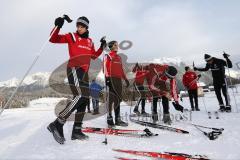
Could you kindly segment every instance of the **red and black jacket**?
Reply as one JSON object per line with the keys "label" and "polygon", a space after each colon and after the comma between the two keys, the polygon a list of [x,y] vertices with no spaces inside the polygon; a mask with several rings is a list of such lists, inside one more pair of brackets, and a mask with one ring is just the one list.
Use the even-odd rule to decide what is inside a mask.
{"label": "red and black jacket", "polygon": [[89,69],[91,59],[95,59],[101,54],[103,50],[100,48],[96,51],[95,52],[95,48],[91,38],[82,38],[76,33],[69,33],[62,35],[63,34],[59,34],[60,30],[58,27],[54,32],[55,33],[51,33],[52,35],[50,39],[50,42],[55,43],[67,43],[68,45],[69,54],[70,58],[68,63],[68,67],[81,67],[86,73]]}
{"label": "red and black jacket", "polygon": [[187,71],[183,76],[182,81],[185,87],[189,90],[194,90],[198,88],[197,83],[197,78],[198,78],[196,73],[192,71]]}
{"label": "red and black jacket", "polygon": [[142,86],[144,83],[145,78],[146,80],[146,76],[148,73],[149,72],[142,67],[138,67],[137,69],[133,69],[133,71],[135,74],[135,78],[134,83],[139,86]]}
{"label": "red and black jacket", "polygon": [[156,93],[160,95],[162,94],[162,91],[154,85],[160,82],[165,82],[165,86],[168,79],[170,82],[170,87],[171,95],[175,102],[178,102],[177,86],[176,79],[170,79],[164,74],[166,70],[168,67],[168,65],[164,65],[154,64],[149,66],[149,73],[147,75],[147,80],[148,86],[151,92]]}
{"label": "red and black jacket", "polygon": [[118,52],[112,51],[110,53],[105,55],[104,62],[104,69],[105,77],[113,77],[123,79],[127,79],[125,74],[123,68],[121,57],[116,53]]}

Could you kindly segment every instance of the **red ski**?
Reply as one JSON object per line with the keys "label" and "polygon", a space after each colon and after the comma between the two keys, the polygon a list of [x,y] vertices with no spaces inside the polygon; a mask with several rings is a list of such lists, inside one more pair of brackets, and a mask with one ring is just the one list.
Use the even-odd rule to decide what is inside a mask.
{"label": "red ski", "polygon": [[167,152],[163,153],[157,152],[153,152],[139,151],[129,150],[113,149],[113,150],[117,152],[126,153],[138,156],[142,156],[154,158],[162,158],[168,160],[209,160],[206,156],[196,155],[191,155],[180,153]]}
{"label": "red ski", "polygon": [[125,158],[121,157],[115,157],[116,159],[121,160],[139,160],[137,159]]}
{"label": "red ski", "polygon": [[156,136],[159,134],[154,134],[148,129],[147,128],[143,130],[136,130],[122,129],[106,128],[99,128],[89,127],[85,127],[87,128],[83,128],[82,131],[86,133],[91,133],[102,134],[115,135],[119,136],[136,137],[147,137]]}

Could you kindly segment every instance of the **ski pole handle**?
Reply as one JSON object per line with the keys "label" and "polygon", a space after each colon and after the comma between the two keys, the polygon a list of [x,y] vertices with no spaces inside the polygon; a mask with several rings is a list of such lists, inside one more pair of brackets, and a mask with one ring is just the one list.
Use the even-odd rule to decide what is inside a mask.
{"label": "ski pole handle", "polygon": [[71,20],[69,16],[64,14],[62,18],[68,22],[69,23],[71,23],[73,21],[72,18]]}

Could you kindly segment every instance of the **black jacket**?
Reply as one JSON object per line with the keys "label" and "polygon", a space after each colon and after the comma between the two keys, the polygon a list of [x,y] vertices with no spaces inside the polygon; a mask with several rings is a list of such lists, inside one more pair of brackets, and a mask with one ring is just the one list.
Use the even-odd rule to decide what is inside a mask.
{"label": "black jacket", "polygon": [[228,59],[226,59],[226,61],[222,59],[220,59],[213,57],[213,63],[211,64],[207,63],[205,68],[194,68],[198,71],[208,71],[210,69],[212,73],[213,80],[213,84],[221,84],[225,83],[225,66],[229,68],[232,68],[232,62]]}

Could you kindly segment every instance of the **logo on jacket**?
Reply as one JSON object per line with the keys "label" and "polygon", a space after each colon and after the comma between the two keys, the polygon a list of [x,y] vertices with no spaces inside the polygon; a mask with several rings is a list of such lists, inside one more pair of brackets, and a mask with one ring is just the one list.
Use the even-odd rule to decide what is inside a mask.
{"label": "logo on jacket", "polygon": [[87,46],[78,45],[78,47],[83,49],[90,50],[91,50],[91,48]]}

